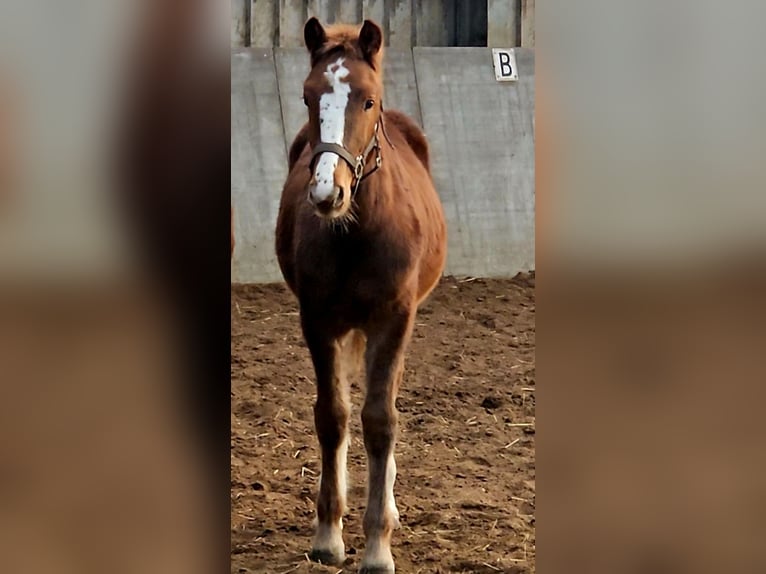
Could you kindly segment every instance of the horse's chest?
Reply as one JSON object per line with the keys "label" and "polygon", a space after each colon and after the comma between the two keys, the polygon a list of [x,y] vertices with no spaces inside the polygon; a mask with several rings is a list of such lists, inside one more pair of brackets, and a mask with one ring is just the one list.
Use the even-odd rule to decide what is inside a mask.
{"label": "horse's chest", "polygon": [[312,300],[324,301],[327,305],[351,306],[356,308],[374,306],[396,297],[402,276],[411,265],[410,254],[392,241],[378,239],[374,241],[350,237],[343,240],[334,240],[320,241],[304,247],[305,253],[298,259],[305,262],[299,272],[300,291],[311,291]]}

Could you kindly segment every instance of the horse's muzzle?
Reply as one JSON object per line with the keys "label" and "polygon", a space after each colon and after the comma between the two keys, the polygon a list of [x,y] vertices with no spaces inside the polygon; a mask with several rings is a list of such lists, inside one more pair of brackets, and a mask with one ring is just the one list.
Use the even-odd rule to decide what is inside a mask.
{"label": "horse's muzzle", "polygon": [[346,194],[344,188],[341,186],[335,185],[331,194],[326,197],[317,197],[316,193],[316,186],[310,186],[309,191],[308,200],[321,215],[328,215],[342,206]]}

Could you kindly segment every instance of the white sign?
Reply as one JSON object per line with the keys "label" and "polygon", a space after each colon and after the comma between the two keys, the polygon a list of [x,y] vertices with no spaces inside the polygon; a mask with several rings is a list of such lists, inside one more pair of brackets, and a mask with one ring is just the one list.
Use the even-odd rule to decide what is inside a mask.
{"label": "white sign", "polygon": [[512,49],[501,49],[493,48],[492,51],[495,75],[497,81],[518,81],[518,72],[516,64],[515,51]]}

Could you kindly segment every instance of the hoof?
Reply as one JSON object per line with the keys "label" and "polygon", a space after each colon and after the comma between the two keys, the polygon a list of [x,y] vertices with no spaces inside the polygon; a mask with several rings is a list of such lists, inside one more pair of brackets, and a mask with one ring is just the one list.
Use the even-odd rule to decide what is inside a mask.
{"label": "hoof", "polygon": [[393,557],[389,545],[378,539],[372,538],[367,540],[367,546],[365,555],[360,565],[359,574],[394,574],[395,568]]}
{"label": "hoof", "polygon": [[329,550],[321,550],[315,549],[310,552],[309,556],[310,560],[326,565],[341,566],[345,561],[345,556],[342,552],[340,555]]}
{"label": "hoof", "polygon": [[363,560],[360,566],[359,574],[395,574],[395,569],[393,560],[389,555],[389,558],[382,557],[376,560]]}

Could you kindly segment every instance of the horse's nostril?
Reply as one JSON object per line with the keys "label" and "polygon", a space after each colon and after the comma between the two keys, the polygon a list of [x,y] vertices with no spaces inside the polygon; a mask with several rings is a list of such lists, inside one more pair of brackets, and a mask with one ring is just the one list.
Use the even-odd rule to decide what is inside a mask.
{"label": "horse's nostril", "polygon": [[338,188],[338,192],[335,199],[334,204],[336,207],[341,205],[343,203],[345,190],[344,191],[344,187],[340,186]]}

